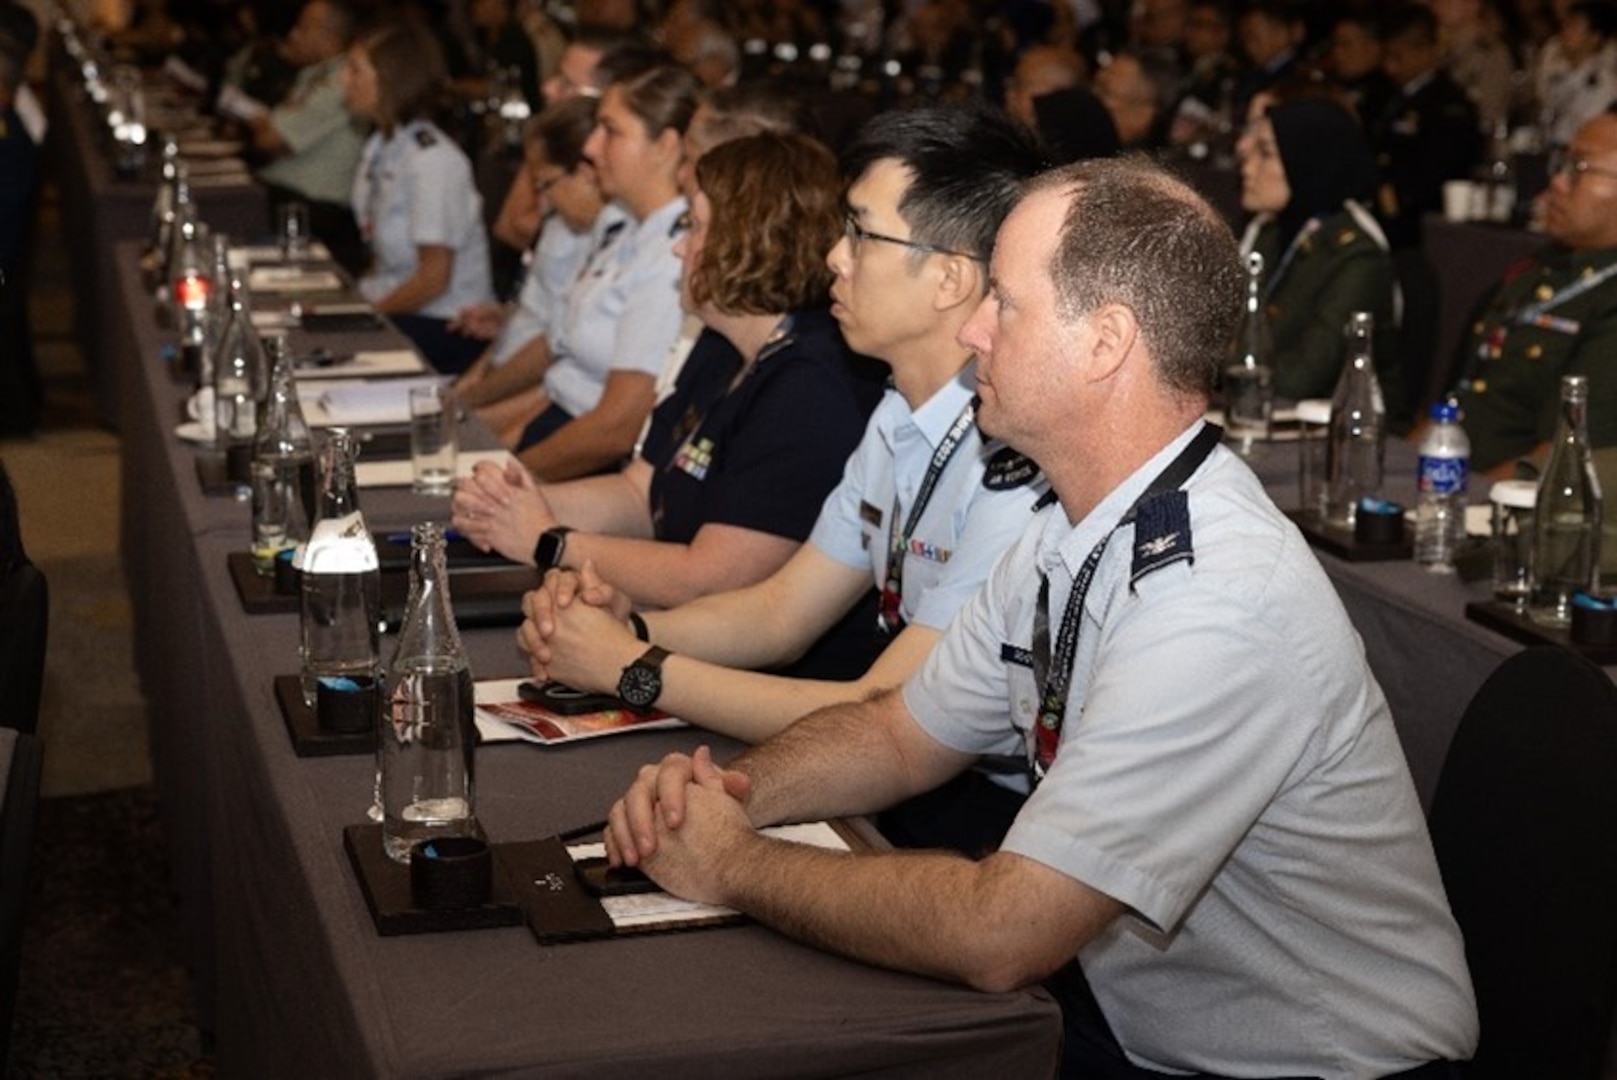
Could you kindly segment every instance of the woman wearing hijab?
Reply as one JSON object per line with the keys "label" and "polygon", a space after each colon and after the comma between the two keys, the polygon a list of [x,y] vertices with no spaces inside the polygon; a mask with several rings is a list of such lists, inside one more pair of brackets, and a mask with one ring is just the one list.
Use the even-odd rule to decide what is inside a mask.
{"label": "woman wearing hijab", "polygon": [[1243,252],[1257,251],[1264,257],[1263,294],[1274,346],[1274,386],[1277,397],[1293,399],[1330,397],[1345,359],[1343,327],[1352,311],[1370,311],[1376,320],[1376,364],[1390,412],[1396,415],[1403,398],[1396,357],[1396,287],[1393,267],[1383,232],[1361,201],[1373,191],[1376,175],[1372,154],[1356,119],[1345,107],[1330,99],[1314,97],[1283,101],[1255,114],[1236,147],[1241,161],[1242,206],[1255,215],[1242,242]]}

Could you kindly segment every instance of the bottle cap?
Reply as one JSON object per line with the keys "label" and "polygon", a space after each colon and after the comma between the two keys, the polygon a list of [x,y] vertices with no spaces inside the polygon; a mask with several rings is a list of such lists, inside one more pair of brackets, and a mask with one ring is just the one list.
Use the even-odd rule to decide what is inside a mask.
{"label": "bottle cap", "polygon": [[1429,412],[1431,419],[1438,422],[1453,422],[1458,419],[1459,411],[1457,404],[1449,400],[1435,401],[1431,406]]}

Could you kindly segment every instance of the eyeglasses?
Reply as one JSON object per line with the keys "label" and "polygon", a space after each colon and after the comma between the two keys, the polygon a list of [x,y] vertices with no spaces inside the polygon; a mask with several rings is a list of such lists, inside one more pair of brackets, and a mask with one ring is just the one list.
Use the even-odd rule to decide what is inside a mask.
{"label": "eyeglasses", "polygon": [[889,243],[925,253],[965,258],[980,262],[985,261],[982,257],[912,240],[899,238],[870,231],[860,225],[851,211],[844,211],[844,234],[854,254],[857,255],[860,242],[870,240]]}
{"label": "eyeglasses", "polygon": [[1576,184],[1584,174],[1596,174],[1617,180],[1617,169],[1597,166],[1563,148],[1559,148],[1552,152],[1548,164],[1548,172],[1551,177],[1566,174],[1570,184]]}

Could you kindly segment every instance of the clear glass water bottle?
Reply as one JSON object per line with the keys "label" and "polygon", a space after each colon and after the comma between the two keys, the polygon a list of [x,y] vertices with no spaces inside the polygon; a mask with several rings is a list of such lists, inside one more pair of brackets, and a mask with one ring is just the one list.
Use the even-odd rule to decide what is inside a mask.
{"label": "clear glass water bottle", "polygon": [[1414,554],[1416,562],[1435,572],[1453,572],[1455,553],[1465,537],[1465,512],[1467,500],[1470,446],[1468,437],[1459,422],[1459,408],[1453,401],[1442,401],[1433,404],[1430,411],[1431,422],[1419,446]]}
{"label": "clear glass water bottle", "polygon": [[171,324],[177,332],[181,351],[181,363],[188,377],[196,379],[201,367],[201,354],[206,344],[208,308],[217,285],[211,256],[210,235],[206,226],[192,219],[184,219],[177,223],[178,232],[169,290],[169,308]]}
{"label": "clear glass water bottle", "polygon": [[175,267],[177,262],[183,224],[187,221],[200,224],[200,215],[191,193],[188,165],[181,161],[176,163],[168,233],[166,239],[166,246],[161,253],[156,276],[155,297],[159,303],[169,303]]}
{"label": "clear glass water bottle", "polygon": [[1223,391],[1227,432],[1240,454],[1249,455],[1259,441],[1267,439],[1271,432],[1273,401],[1273,341],[1262,299],[1263,255],[1252,251],[1246,258],[1247,288],[1245,307],[1234,357],[1223,373]]}
{"label": "clear glass water bottle", "polygon": [[203,339],[197,350],[194,361],[186,356],[182,347],[182,359],[187,369],[194,371],[197,388],[212,387],[214,380],[214,357],[229,321],[232,272],[229,261],[229,238],[225,233],[213,232],[211,236],[211,259],[213,287],[210,292],[202,322]]}
{"label": "clear glass water bottle", "polygon": [[147,289],[156,289],[157,275],[166,259],[175,212],[175,188],[179,169],[183,167],[180,161],[178,141],[172,133],[164,133],[162,140],[158,187],[152,204],[147,242],[141,258],[142,273]]}
{"label": "clear glass water bottle", "polygon": [[442,525],[425,523],[413,528],[410,594],[395,650],[384,677],[381,731],[379,737],[384,851],[394,861],[407,862],[415,842],[449,836],[482,836],[475,814],[473,761],[476,738],[472,673],[458,634],[449,595]]}
{"label": "clear glass water bottle", "polygon": [[1561,384],[1561,411],[1548,462],[1540,480],[1534,515],[1531,559],[1532,593],[1528,614],[1538,623],[1553,626],[1570,625],[1572,596],[1576,591],[1597,589],[1604,496],[1592,462],[1587,432],[1588,380],[1584,375],[1565,375]]}
{"label": "clear glass water bottle", "polygon": [[1326,522],[1351,529],[1356,521],[1359,500],[1379,495],[1383,479],[1386,415],[1382,391],[1375,371],[1373,347],[1374,319],[1370,312],[1358,311],[1349,316],[1344,332],[1347,339],[1346,360],[1333,396],[1327,447]]}
{"label": "clear glass water bottle", "polygon": [[292,357],[283,334],[270,334],[263,340],[271,371],[269,389],[259,413],[253,446],[252,475],[252,558],[259,575],[272,576],[281,553],[307,541],[315,512],[315,471],[311,436],[297,396]]}
{"label": "clear glass water bottle", "polygon": [[246,453],[250,447],[256,430],[257,406],[267,390],[266,366],[258,332],[253,328],[247,291],[239,275],[231,277],[228,313],[213,356],[216,449],[228,453]]}
{"label": "clear glass water bottle", "polygon": [[380,655],[381,611],[379,561],[374,541],[360,510],[354,473],[358,445],[347,430],[331,429],[321,451],[321,483],[318,516],[294,564],[300,570],[302,681],[305,702],[314,707],[320,679],[365,680],[376,678]]}

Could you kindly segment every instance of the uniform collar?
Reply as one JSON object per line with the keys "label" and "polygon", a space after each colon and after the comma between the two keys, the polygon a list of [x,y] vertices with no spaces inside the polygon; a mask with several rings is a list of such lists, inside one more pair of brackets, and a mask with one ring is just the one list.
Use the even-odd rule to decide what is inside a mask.
{"label": "uniform collar", "polygon": [[909,419],[934,449],[941,444],[961,412],[975,396],[975,359],[967,364],[917,409],[911,412]]}
{"label": "uniform collar", "polygon": [[1191,441],[1203,427],[1204,421],[1198,419],[1109,493],[1089,514],[1075,525],[1068,525],[1065,513],[1057,504],[1038,543],[1039,565],[1049,571],[1061,564],[1069,575],[1075,575],[1094,547],[1116,527],[1123,516],[1151,483]]}

